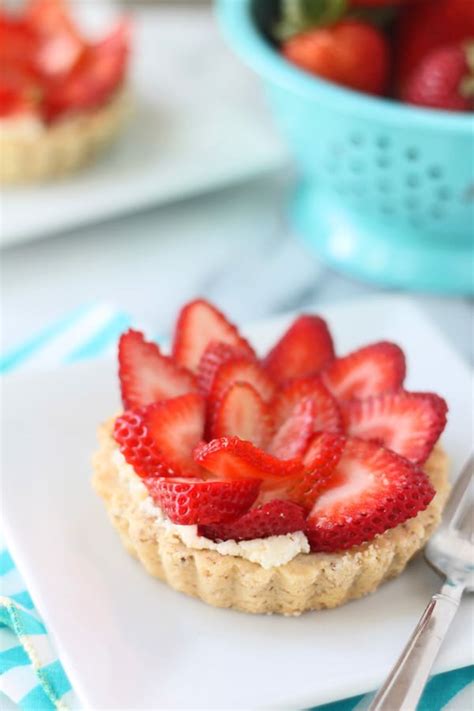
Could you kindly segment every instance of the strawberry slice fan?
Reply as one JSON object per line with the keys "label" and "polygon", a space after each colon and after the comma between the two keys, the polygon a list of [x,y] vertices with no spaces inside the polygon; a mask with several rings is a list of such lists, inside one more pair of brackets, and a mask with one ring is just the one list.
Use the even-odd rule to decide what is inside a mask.
{"label": "strawberry slice fan", "polygon": [[447,405],[437,394],[404,391],[405,359],[402,350],[391,342],[377,342],[338,358],[328,326],[320,316],[300,315],[265,357],[259,358],[250,344],[215,306],[199,298],[183,307],[177,323],[170,357],[136,330],[128,330],[119,340],[119,375],[124,412],[115,419],[114,437],[123,456],[143,480],[153,500],[174,524],[197,525],[199,534],[213,540],[247,540],[304,531],[313,551],[337,552],[365,542],[415,516],[427,507],[436,492],[422,468],[446,424]]}

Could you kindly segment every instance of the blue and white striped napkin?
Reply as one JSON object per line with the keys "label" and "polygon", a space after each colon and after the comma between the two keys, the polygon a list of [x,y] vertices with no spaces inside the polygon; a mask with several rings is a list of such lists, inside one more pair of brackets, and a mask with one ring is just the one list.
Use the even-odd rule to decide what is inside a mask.
{"label": "blue and white striped napkin", "polygon": [[[3,549],[0,539],[0,690],[7,699],[26,711],[49,711],[53,709],[76,709],[80,706],[32,600],[8,551]],[[129,325],[129,317],[108,305],[85,305],[44,330],[17,348],[0,358],[0,374],[23,368],[52,367],[102,355],[114,349],[118,336]],[[474,707],[474,665],[432,677],[417,711],[471,711]],[[317,711],[361,711],[368,706],[372,694],[367,694],[317,707]],[[2,700],[0,695],[0,707],[4,707]]]}

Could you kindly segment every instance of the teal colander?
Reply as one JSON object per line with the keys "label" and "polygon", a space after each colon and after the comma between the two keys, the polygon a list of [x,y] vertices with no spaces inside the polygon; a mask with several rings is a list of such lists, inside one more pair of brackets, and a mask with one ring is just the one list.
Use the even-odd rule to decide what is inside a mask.
{"label": "teal colander", "polygon": [[347,90],[303,72],[286,61],[266,38],[260,28],[262,10],[271,6],[264,0],[217,0],[218,17],[230,44],[263,78],[271,106],[296,159],[301,177],[291,203],[291,218],[296,230],[319,255],[334,267],[351,275],[388,286],[467,295],[474,292],[474,120],[472,114],[459,114],[417,108]]}

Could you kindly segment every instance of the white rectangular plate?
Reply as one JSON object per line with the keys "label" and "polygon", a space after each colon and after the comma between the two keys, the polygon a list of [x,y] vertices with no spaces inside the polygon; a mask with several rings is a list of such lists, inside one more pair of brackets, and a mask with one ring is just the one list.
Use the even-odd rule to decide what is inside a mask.
{"label": "white rectangular plate", "polygon": [[[294,708],[319,704],[373,689],[382,681],[428,600],[441,582],[421,558],[413,562],[404,574],[369,597],[334,610],[306,614],[298,618],[255,616],[211,607],[176,592],[151,577],[125,551],[90,486],[90,456],[95,446],[95,426],[118,408],[118,393],[115,364],[93,362],[49,372],[12,376],[3,385],[3,503],[8,543],[55,641],[69,677],[87,708],[100,709],[193,708],[226,709],[269,707]],[[436,390],[450,402],[450,417],[444,440],[456,473],[470,450],[470,371],[436,330],[407,300],[386,298],[320,309],[332,326],[339,354],[383,337],[398,342],[406,350],[409,372],[407,387],[418,390]],[[436,664],[437,672],[471,663],[472,600],[465,599]],[[282,332],[290,317],[282,317],[244,330],[263,350]]]}
{"label": "white rectangular plate", "polygon": [[134,51],[130,85],[133,95],[134,110],[129,126],[108,153],[80,172],[56,181],[36,186],[7,188],[2,191],[2,220],[0,242],[2,246],[40,237],[221,186],[280,167],[287,162],[287,151],[277,136],[259,93],[257,80],[232,54],[221,37],[209,10],[203,7],[193,8],[147,7],[143,4],[134,11]]}

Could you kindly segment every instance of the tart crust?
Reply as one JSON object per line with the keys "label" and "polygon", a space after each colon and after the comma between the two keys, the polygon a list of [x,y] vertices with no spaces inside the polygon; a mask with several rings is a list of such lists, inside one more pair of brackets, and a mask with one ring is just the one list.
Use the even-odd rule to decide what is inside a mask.
{"label": "tart crust", "polygon": [[139,560],[150,574],[168,583],[172,588],[217,607],[231,608],[252,613],[277,613],[287,615],[298,615],[305,611],[335,607],[375,591],[381,583],[401,573],[412,556],[422,548],[438,524],[449,493],[447,456],[440,446],[436,446],[424,468],[438,492],[427,509],[408,521],[378,536],[372,541],[343,552],[332,554],[320,553],[300,554],[284,565],[268,569],[242,558],[207,550],[195,550],[184,545],[178,537],[158,526],[139,504],[146,494],[132,494],[126,482],[121,480],[114,455],[118,448],[112,436],[113,418],[99,428],[99,450],[94,456],[93,487],[103,499],[111,521],[119,533],[126,549]]}
{"label": "tart crust", "polygon": [[46,181],[75,171],[93,159],[117,137],[129,112],[130,102],[127,92],[121,88],[104,106],[63,119],[38,133],[34,132],[30,135],[12,136],[0,129],[0,184],[20,184]]}

